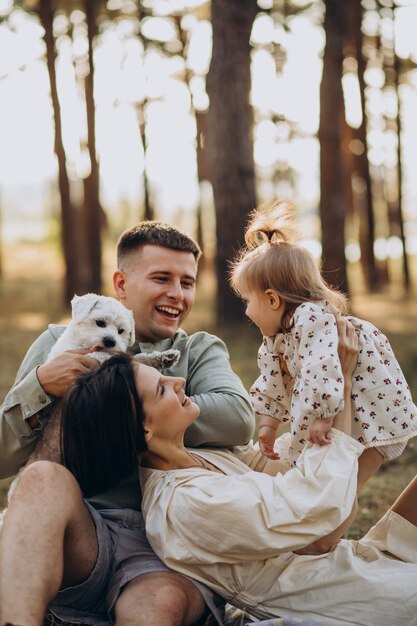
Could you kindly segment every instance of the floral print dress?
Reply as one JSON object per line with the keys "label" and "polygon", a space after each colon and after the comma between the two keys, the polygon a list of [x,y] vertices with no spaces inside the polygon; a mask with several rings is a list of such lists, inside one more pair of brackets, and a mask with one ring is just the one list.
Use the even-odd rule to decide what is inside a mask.
{"label": "floral print dress", "polygon": [[[265,337],[259,349],[258,360],[260,375],[251,388],[252,401],[256,415],[268,415],[282,422],[291,421],[291,443],[289,452],[293,465],[305,445],[310,426],[316,418],[332,418],[344,407],[344,382],[338,352],[338,338],[336,321],[328,302],[305,302],[294,311],[290,331],[271,337]],[[391,459],[400,454],[409,438],[417,435],[417,409],[412,400],[408,385],[386,337],[371,323],[349,316],[349,320],[354,326],[359,338],[359,357],[352,381],[352,436],[366,447],[377,447],[384,457]],[[284,358],[290,376],[282,371],[279,358]]]}

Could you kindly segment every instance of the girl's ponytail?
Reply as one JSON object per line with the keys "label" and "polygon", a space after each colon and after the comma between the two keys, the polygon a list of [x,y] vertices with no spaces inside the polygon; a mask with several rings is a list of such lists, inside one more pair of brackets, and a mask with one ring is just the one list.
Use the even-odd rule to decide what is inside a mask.
{"label": "girl's ponytail", "polygon": [[272,243],[276,244],[283,243],[295,244],[298,240],[298,233],[294,217],[293,216],[294,210],[292,204],[286,201],[279,200],[270,207],[262,206],[252,212],[250,218],[245,234],[245,242],[248,249],[251,250],[265,243]]}

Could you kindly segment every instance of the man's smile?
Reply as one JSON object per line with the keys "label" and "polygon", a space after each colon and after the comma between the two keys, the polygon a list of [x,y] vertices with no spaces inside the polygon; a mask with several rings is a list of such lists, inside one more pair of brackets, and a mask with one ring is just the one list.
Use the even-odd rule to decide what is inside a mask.
{"label": "man's smile", "polygon": [[176,318],[180,315],[181,311],[180,309],[168,306],[162,306],[157,306],[156,309],[159,312],[166,314],[171,317]]}

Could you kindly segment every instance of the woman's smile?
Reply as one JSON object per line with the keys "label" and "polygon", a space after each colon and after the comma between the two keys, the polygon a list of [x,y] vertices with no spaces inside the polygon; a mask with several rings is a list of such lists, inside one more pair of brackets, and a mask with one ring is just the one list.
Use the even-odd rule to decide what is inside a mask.
{"label": "woman's smile", "polygon": [[155,369],[140,363],[135,368],[137,372],[136,380],[137,390],[143,404],[147,425],[152,428],[153,433],[165,439],[175,439],[178,435],[182,435],[187,427],[193,423],[200,413],[199,407],[184,393],[185,380],[179,377],[163,376]]}

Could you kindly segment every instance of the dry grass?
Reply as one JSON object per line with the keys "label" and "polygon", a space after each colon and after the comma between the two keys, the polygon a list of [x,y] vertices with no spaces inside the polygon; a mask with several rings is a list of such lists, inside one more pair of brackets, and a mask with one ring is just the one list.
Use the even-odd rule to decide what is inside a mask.
{"label": "dry grass", "polygon": [[[12,383],[18,367],[27,349],[35,338],[43,331],[49,322],[59,322],[69,314],[62,305],[60,282],[62,274],[62,263],[56,250],[47,245],[17,244],[8,247],[4,265],[4,277],[0,284],[0,352],[1,356],[0,381],[0,397],[4,397]],[[354,299],[355,314],[370,320],[387,333],[412,389],[415,398],[417,398],[417,335],[415,331],[417,323],[417,304],[413,298],[404,299],[393,289],[391,293],[377,296],[360,295]],[[213,322],[213,280],[206,274],[200,277],[198,299],[191,317],[187,324],[187,330],[205,329],[217,334],[225,340],[229,348],[233,367],[248,388],[257,376],[256,355],[260,337],[257,330],[248,324],[235,329],[216,329]],[[389,464],[368,482],[360,495],[360,512],[351,531],[351,536],[357,536],[366,530],[392,502],[412,476],[416,473],[417,445],[412,441],[400,459]],[[111,277],[112,263],[110,254],[104,272],[107,277]],[[0,505],[7,485],[6,481],[0,481]],[[111,294],[110,282],[106,283],[104,291]]]}

